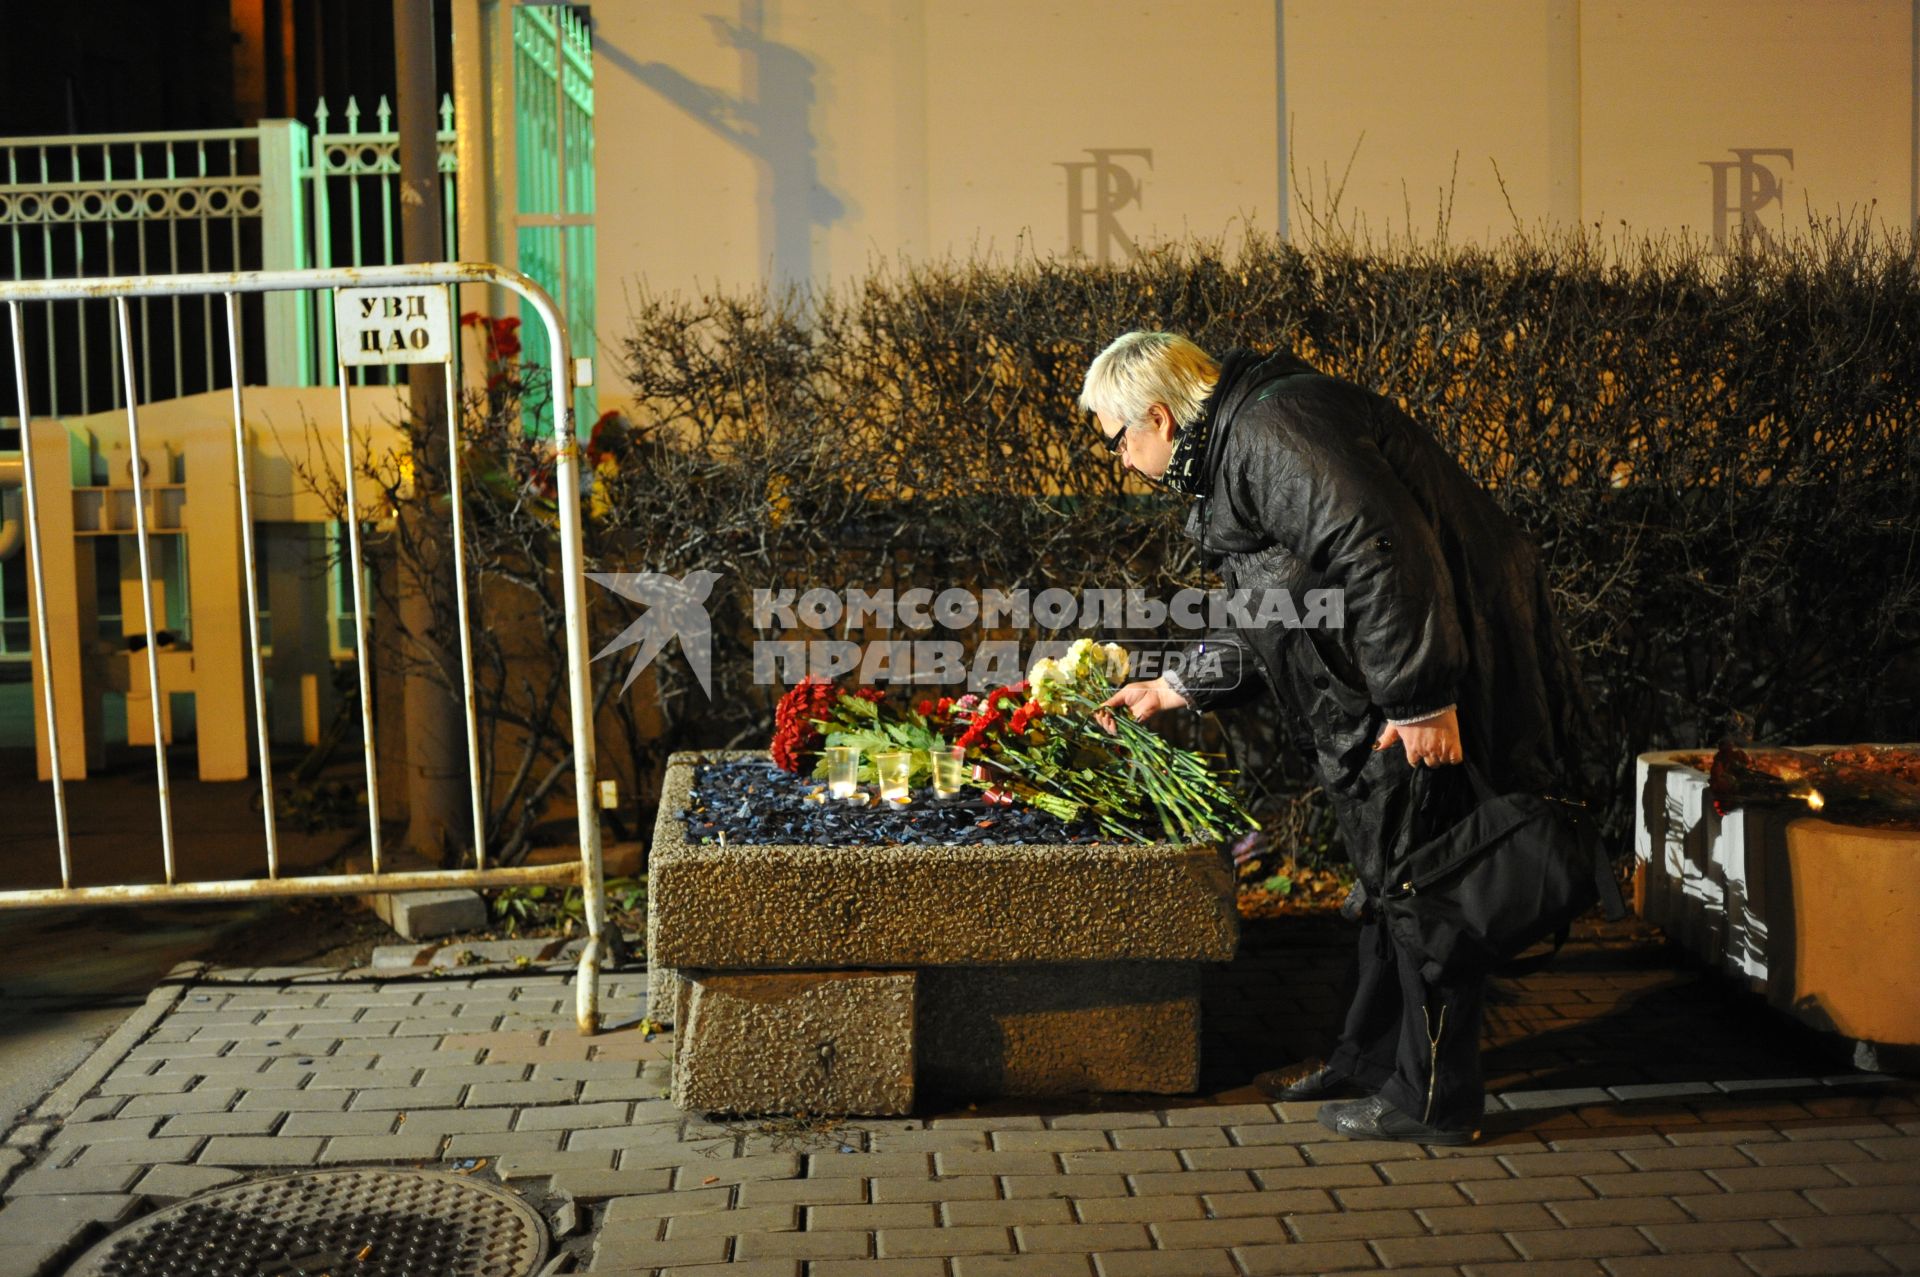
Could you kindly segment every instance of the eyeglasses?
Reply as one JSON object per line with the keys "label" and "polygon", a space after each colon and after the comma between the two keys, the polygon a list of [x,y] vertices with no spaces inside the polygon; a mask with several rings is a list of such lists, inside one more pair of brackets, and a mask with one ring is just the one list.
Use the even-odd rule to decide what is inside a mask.
{"label": "eyeglasses", "polygon": [[1109,435],[1099,431],[1102,443],[1107,453],[1115,456],[1119,455],[1129,428],[1123,425],[1120,429]]}

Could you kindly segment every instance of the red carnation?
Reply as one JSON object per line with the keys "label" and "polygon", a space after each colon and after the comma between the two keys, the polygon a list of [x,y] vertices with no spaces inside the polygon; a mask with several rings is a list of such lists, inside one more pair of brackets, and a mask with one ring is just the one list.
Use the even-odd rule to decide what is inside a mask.
{"label": "red carnation", "polygon": [[519,317],[495,318],[488,327],[486,335],[490,360],[503,362],[516,358],[521,352],[521,343],[517,334],[520,324]]}
{"label": "red carnation", "polygon": [[624,422],[619,412],[614,409],[601,414],[592,427],[586,450],[590,462],[596,465],[606,456],[616,454],[616,446],[624,429]]}
{"label": "red carnation", "polygon": [[771,745],[772,758],[776,766],[796,774],[803,770],[805,756],[817,748],[822,738],[814,723],[827,717],[839,695],[831,681],[806,676],[782,697],[776,708],[774,736]]}
{"label": "red carnation", "polygon": [[1026,700],[1029,687],[1027,681],[1023,680],[1018,683],[1001,687],[990,693],[986,702],[989,709],[997,711],[1004,702],[1009,708],[1015,708]]}
{"label": "red carnation", "polygon": [[963,749],[969,749],[981,743],[989,731],[1001,721],[1004,715],[996,709],[977,716],[971,725],[956,741],[956,745]]}

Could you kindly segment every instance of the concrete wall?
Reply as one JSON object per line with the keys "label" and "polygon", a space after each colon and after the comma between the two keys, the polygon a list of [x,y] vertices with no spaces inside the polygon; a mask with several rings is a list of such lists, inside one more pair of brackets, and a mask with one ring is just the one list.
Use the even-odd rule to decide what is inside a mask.
{"label": "concrete wall", "polygon": [[881,260],[983,252],[1125,258],[1132,247],[1187,233],[1233,237],[1243,226],[1298,231],[1310,207],[1325,213],[1337,188],[1341,214],[1376,234],[1431,233],[1445,204],[1455,240],[1497,240],[1518,221],[1713,234],[1804,223],[1805,211],[1866,211],[1885,226],[1908,227],[1916,215],[1918,49],[1915,0],[1142,0],[1125,5],[1057,0],[604,0],[595,4],[601,354],[624,329],[630,292],[857,278]]}
{"label": "concrete wall", "polygon": [[[1273,229],[1279,201],[1274,19],[1272,0],[1147,4],[1107,17],[1104,6],[1001,0],[931,3],[921,0],[680,0],[627,2],[594,6],[600,192],[598,225],[603,284],[642,277],[660,289],[858,276],[877,259],[971,251],[1062,253],[1070,249],[1069,183],[1085,193],[1081,237],[1087,252],[1125,256],[1124,238],[1220,232],[1243,215]],[[1110,215],[1103,239],[1097,209],[1103,177],[1107,202],[1137,196]]]}

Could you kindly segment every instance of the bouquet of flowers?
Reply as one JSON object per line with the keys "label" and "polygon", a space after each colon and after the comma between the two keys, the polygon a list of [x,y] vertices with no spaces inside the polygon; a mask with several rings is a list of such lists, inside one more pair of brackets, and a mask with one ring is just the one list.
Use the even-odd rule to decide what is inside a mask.
{"label": "bouquet of flowers", "polygon": [[931,704],[925,701],[914,711],[900,712],[886,702],[884,691],[870,687],[843,693],[832,681],[807,676],[784,696],[776,708],[776,728],[771,747],[773,762],[784,770],[796,773],[809,772],[824,779],[826,746],[857,746],[861,751],[861,778],[873,780],[870,758],[879,751],[910,750],[915,756],[910,784],[924,783],[928,776],[930,751],[948,746],[940,730],[931,720]]}
{"label": "bouquet of flowers", "polygon": [[1229,840],[1258,826],[1221,778],[1227,774],[1204,755],[1177,747],[1125,714],[1100,709],[1129,671],[1124,649],[1085,638],[1075,641],[1063,657],[1036,661],[1023,685],[1030,698],[1010,715],[996,741],[981,744],[989,762],[1014,777],[1020,788],[1049,793],[1073,803],[1110,835],[1131,836],[1151,812],[1167,836],[1188,840]]}
{"label": "bouquet of flowers", "polygon": [[1258,826],[1222,779],[1229,774],[1204,755],[1179,748],[1124,714],[1103,711],[1100,706],[1127,675],[1127,656],[1119,646],[1081,638],[1062,657],[1037,661],[1022,681],[979,695],[922,699],[910,707],[895,707],[873,688],[844,693],[826,681],[806,679],[784,696],[776,713],[774,762],[788,771],[824,771],[824,758],[812,759],[823,746],[855,745],[868,755],[877,750],[916,750],[916,784],[923,778],[927,752],[959,747],[973,764],[973,782],[990,801],[1022,802],[1068,821],[1086,817],[1108,837],[1144,843],[1160,836],[1189,841],[1228,841]]}

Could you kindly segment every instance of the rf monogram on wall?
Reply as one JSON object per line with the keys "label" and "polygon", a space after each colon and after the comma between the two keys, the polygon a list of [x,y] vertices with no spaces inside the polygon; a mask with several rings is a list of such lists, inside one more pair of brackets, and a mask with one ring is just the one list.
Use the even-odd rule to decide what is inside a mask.
{"label": "rf monogram on wall", "polygon": [[1712,171],[1713,236],[1716,252],[1726,252],[1731,218],[1737,218],[1736,229],[1763,243],[1770,239],[1770,232],[1758,215],[1771,205],[1784,209],[1785,178],[1762,160],[1768,158],[1784,160],[1786,168],[1793,169],[1795,152],[1789,148],[1728,148],[1735,159],[1700,162]]}
{"label": "rf monogram on wall", "polygon": [[1154,153],[1148,148],[1087,148],[1090,160],[1059,162],[1067,176],[1068,251],[1077,257],[1088,254],[1086,228],[1090,218],[1094,225],[1092,258],[1101,264],[1111,261],[1116,245],[1128,259],[1136,255],[1135,243],[1119,224],[1117,213],[1128,205],[1141,206],[1143,178],[1121,160],[1138,160],[1151,171]]}

